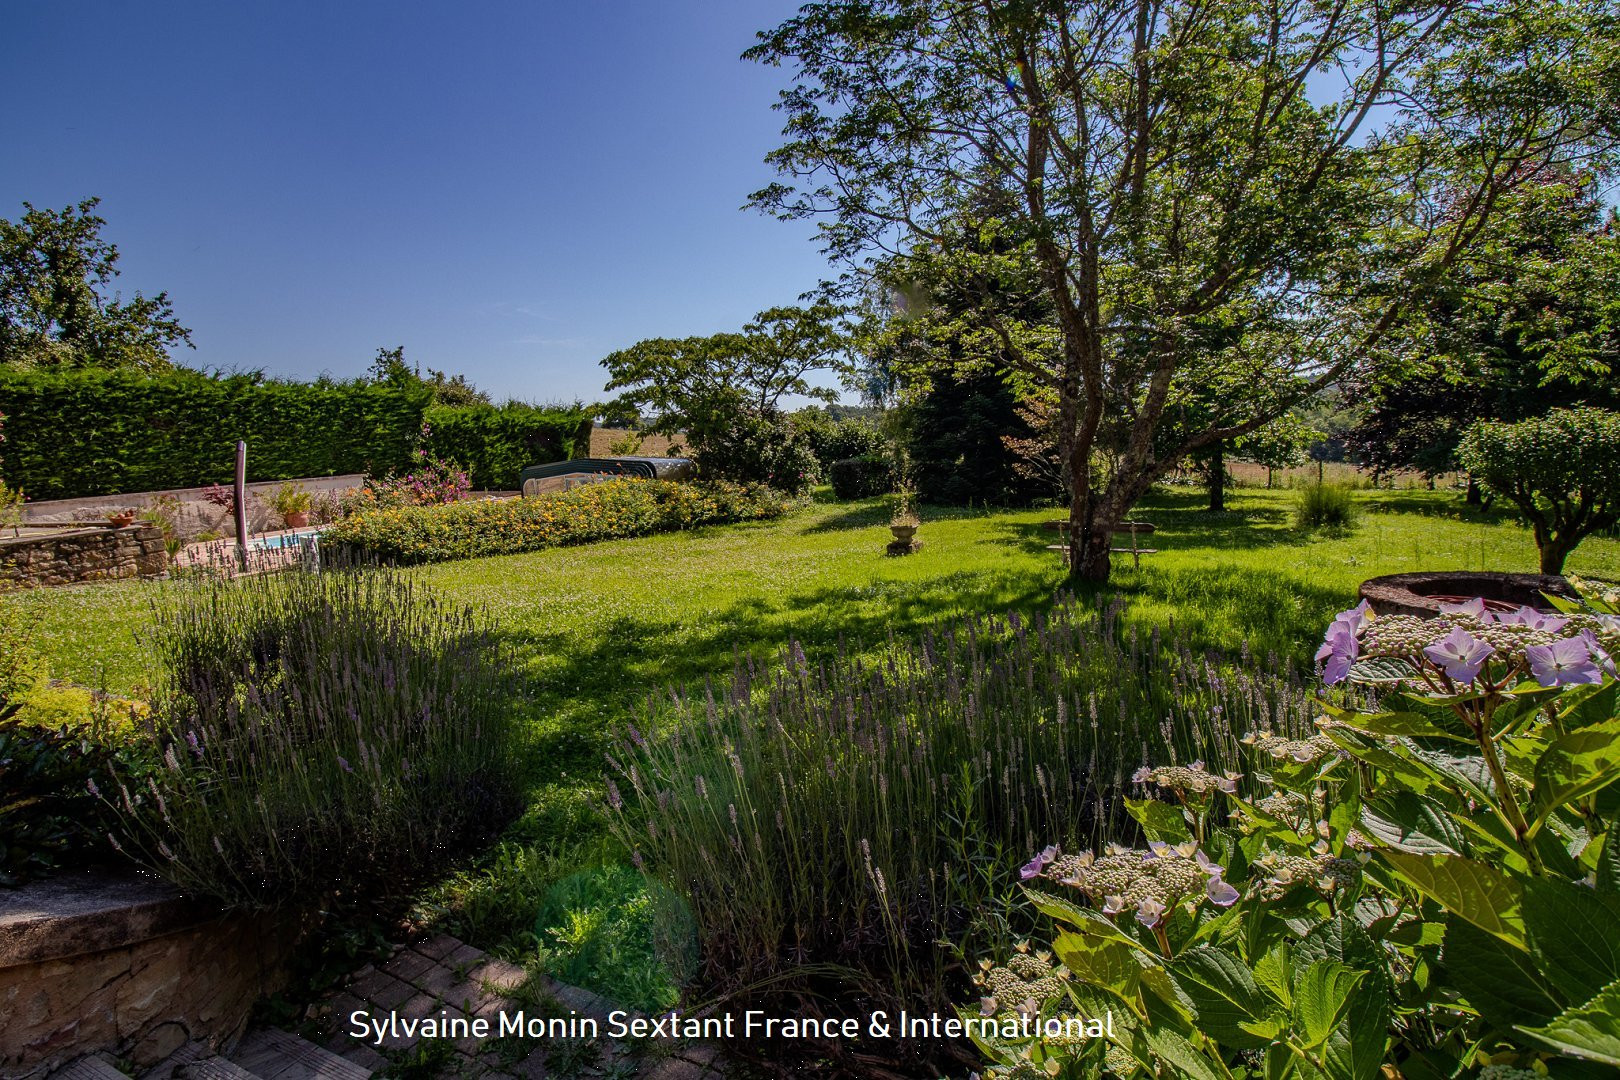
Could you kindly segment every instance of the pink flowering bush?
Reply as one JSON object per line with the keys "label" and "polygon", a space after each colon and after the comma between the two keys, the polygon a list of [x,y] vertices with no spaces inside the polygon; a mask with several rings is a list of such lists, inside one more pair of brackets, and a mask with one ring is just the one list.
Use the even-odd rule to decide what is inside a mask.
{"label": "pink flowering bush", "polygon": [[424,422],[416,447],[412,450],[413,468],[404,474],[391,474],[380,479],[368,479],[361,490],[356,509],[370,509],[406,506],[428,506],[454,504],[471,492],[471,479],[468,471],[434,454],[428,448],[433,429]]}
{"label": "pink flowering bush", "polygon": [[1305,738],[1256,729],[1243,739],[1252,757],[1247,774],[1210,772],[1201,765],[1144,767],[1132,779],[1156,797],[1129,803],[1148,844],[1068,855],[1047,847],[1020,870],[1029,897],[1059,928],[1050,948],[981,967],[978,1040],[996,1076],[1260,1076],[1366,1080],[1381,1075],[1514,1078],[1611,1075],[1620,1059],[1620,717],[1614,657],[1620,641],[1614,603],[1589,593],[1580,603],[1550,598],[1557,610],[1495,610],[1483,600],[1444,606],[1437,619],[1377,615],[1366,603],[1338,614],[1316,658],[1325,684],[1317,735]]}

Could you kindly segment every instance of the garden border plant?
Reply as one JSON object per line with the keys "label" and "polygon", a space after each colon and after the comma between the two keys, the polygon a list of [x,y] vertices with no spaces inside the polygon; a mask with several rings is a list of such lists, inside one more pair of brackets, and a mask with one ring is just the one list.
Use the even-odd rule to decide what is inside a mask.
{"label": "garden border plant", "polygon": [[[1620,1065],[1620,734],[1614,662],[1620,627],[1612,605],[1589,595],[1584,605],[1550,597],[1561,612],[1492,613],[1481,600],[1445,606],[1437,619],[1374,615],[1366,604],[1338,615],[1318,654],[1325,682],[1378,687],[1386,692],[1376,708],[1324,702],[1319,734],[1301,741],[1256,728],[1249,777],[1166,766],[1142,769],[1133,779],[1176,800],[1131,802],[1149,845],[1066,854],[1049,846],[1023,868],[1032,903],[1059,924],[1050,951],[1024,948],[984,963],[978,1036],[997,1076],[1164,1075],[1370,1080],[1388,1063],[1409,1077],[1597,1077]],[[1108,1014],[1119,1022],[1093,1032],[1085,1022]]]}
{"label": "garden border plant", "polygon": [[[831,998],[843,1016],[858,1008],[946,1010],[965,985],[971,956],[1010,943],[1033,926],[1016,905],[1017,879],[1009,858],[1039,837],[1058,835],[1068,844],[1112,834],[1128,822],[1121,796],[1140,761],[1169,747],[1179,760],[1236,761],[1236,732],[1251,724],[1302,732],[1309,719],[1303,686],[1255,663],[1236,670],[1121,624],[1117,605],[1097,610],[1067,598],[1039,619],[960,619],[911,643],[893,641],[874,658],[846,648],[826,663],[812,663],[793,645],[771,663],[742,658],[729,684],[698,695],[656,698],[613,752],[608,796],[616,830],[640,866],[690,901],[699,928],[706,990],[817,1012]],[[947,1056],[953,1048],[936,1043],[910,1052]]]}
{"label": "garden border plant", "polygon": [[390,562],[414,563],[528,552],[559,546],[647,535],[707,525],[776,518],[796,504],[788,496],[763,485],[738,485],[725,482],[692,483],[624,478],[582,486],[566,491],[512,499],[467,501],[445,506],[406,506],[357,512],[342,520],[324,535],[325,547]]}

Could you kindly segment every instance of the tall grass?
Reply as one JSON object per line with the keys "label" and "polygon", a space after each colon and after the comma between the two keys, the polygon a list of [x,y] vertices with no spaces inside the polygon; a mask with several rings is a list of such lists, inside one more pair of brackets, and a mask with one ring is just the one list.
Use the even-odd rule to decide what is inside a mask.
{"label": "tall grass", "polygon": [[181,588],[159,615],[153,638],[163,677],[153,709],[153,734],[165,765],[144,787],[122,784],[107,796],[121,808],[132,853],[181,887],[249,909],[357,909],[382,914],[502,829],[521,806],[520,739],[513,663],[467,609],[442,606],[407,575],[368,569],[201,580]]}
{"label": "tall grass", "polygon": [[1359,511],[1350,488],[1336,484],[1318,483],[1301,488],[1297,497],[1295,511],[1295,523],[1298,528],[1346,531],[1354,527],[1359,518]]}
{"label": "tall grass", "polygon": [[1022,928],[1011,921],[1019,863],[1056,838],[1068,847],[1130,832],[1122,801],[1140,763],[1202,759],[1214,768],[1239,761],[1236,739],[1254,727],[1303,730],[1311,713],[1302,684],[1274,664],[1224,668],[1173,643],[1123,628],[1116,606],[1094,611],[1067,599],[1042,618],[966,618],[913,643],[892,641],[878,660],[841,649],[829,662],[812,664],[792,645],[773,664],[740,659],[729,687],[700,697],[672,696],[651,703],[644,728],[632,728],[613,753],[615,826],[648,871],[689,899],[701,937],[703,971],[716,990],[746,993],[759,986],[804,997],[854,991],[891,1008],[947,1007],[960,982],[962,958],[1005,948]]}

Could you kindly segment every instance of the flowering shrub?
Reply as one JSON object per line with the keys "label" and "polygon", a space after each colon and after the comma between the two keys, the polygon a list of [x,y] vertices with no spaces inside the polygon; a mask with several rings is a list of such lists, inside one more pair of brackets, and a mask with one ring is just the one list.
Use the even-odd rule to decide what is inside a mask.
{"label": "flowering shrub", "polygon": [[[1000,1076],[1161,1075],[1302,1077],[1361,1080],[1375,1076],[1597,1076],[1620,1063],[1620,723],[1613,661],[1620,625],[1611,606],[1590,597],[1583,603],[1556,601],[1561,611],[1494,610],[1482,600],[1447,606],[1436,620],[1376,615],[1364,604],[1335,618],[1318,655],[1326,681],[1382,689],[1378,710],[1323,703],[1318,735],[1303,740],[1258,729],[1247,739],[1252,760],[1248,777],[1192,769],[1145,769],[1135,779],[1176,797],[1129,804],[1149,843],[1146,850],[1107,849],[1102,856],[1043,851],[1023,869],[1034,905],[1059,923],[1043,981],[1010,982],[1029,962],[984,965],[980,1042]],[[1104,1031],[1083,1021],[1111,1016]]]}
{"label": "flowering shrub", "polygon": [[527,552],[551,547],[638,536],[705,525],[780,517],[792,504],[786,496],[762,485],[744,486],[721,482],[694,484],[633,479],[619,479],[528,498],[468,501],[446,506],[411,506],[353,512],[324,535],[326,544],[390,562],[412,563]]}
{"label": "flowering shrub", "polygon": [[391,473],[384,477],[368,479],[360,491],[360,505],[380,507],[447,505],[460,501],[471,489],[471,479],[467,471],[433,453],[428,446],[433,433],[430,425],[424,422],[412,453],[413,469],[403,474]]}

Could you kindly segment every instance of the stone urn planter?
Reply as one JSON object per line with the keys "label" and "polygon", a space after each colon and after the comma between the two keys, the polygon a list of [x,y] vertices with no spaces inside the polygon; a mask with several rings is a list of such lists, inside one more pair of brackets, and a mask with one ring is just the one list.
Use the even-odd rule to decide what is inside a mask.
{"label": "stone urn planter", "polygon": [[914,538],[921,524],[915,516],[908,513],[903,515],[898,515],[892,519],[889,526],[893,539],[887,546],[887,554],[892,555],[905,555],[914,553],[922,548],[922,543]]}
{"label": "stone urn planter", "polygon": [[284,516],[285,525],[290,529],[297,529],[307,527],[309,523],[310,516],[308,511],[289,511]]}

